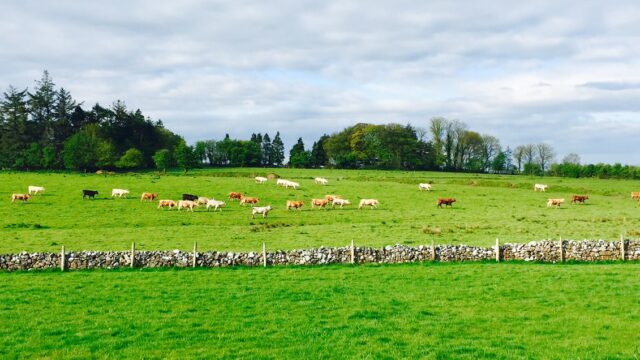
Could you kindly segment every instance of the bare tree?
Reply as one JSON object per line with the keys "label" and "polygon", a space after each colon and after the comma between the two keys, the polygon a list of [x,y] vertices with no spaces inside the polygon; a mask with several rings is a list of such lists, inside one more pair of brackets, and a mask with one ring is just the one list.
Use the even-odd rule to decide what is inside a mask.
{"label": "bare tree", "polygon": [[527,144],[523,146],[523,160],[525,165],[530,165],[537,162],[537,152],[536,145],[532,144]]}
{"label": "bare tree", "polygon": [[491,168],[491,164],[496,155],[501,152],[501,147],[499,141],[496,137],[490,135],[482,135],[482,157],[483,161],[484,171],[486,171]]}
{"label": "bare tree", "polygon": [[522,145],[518,145],[513,151],[513,157],[517,164],[518,173],[522,171],[522,165],[524,157],[524,146]]}
{"label": "bare tree", "polygon": [[555,157],[555,152],[552,146],[548,144],[544,143],[540,143],[535,146],[537,153],[537,159],[542,171],[548,170],[547,169]]}
{"label": "bare tree", "polygon": [[579,165],[581,161],[580,156],[574,153],[569,153],[563,158],[562,162],[565,164],[570,164]]}

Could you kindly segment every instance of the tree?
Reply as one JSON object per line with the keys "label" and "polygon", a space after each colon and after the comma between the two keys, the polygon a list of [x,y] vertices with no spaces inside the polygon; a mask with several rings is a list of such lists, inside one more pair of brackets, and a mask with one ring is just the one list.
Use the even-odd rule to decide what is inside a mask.
{"label": "tree", "polygon": [[21,153],[32,142],[29,136],[28,111],[26,96],[27,90],[18,91],[15,87],[9,86],[8,90],[3,93],[3,98],[0,102],[0,112],[2,115],[2,125],[0,135],[0,165],[3,167],[12,167],[16,166]]}
{"label": "tree", "polygon": [[202,141],[197,141],[194,148],[194,156],[196,160],[196,161],[199,165],[205,163],[207,159],[207,146],[206,142]]}
{"label": "tree", "polygon": [[34,131],[40,132],[34,134],[43,145],[50,145],[55,143],[55,126],[53,116],[55,112],[55,105],[56,93],[53,82],[47,70],[45,70],[40,80],[36,82],[35,93],[29,93],[29,106],[31,118],[35,126]]}
{"label": "tree", "polygon": [[297,143],[293,145],[291,149],[289,154],[290,156],[291,157],[299,153],[301,153],[305,151],[304,144],[301,137],[297,141]]}
{"label": "tree", "polygon": [[269,167],[273,165],[272,154],[272,145],[271,140],[268,134],[266,132],[263,137],[261,146],[262,158],[262,166]]}
{"label": "tree", "polygon": [[574,153],[569,153],[563,158],[562,162],[563,164],[567,164],[580,165],[580,156]]}
{"label": "tree", "polygon": [[279,131],[277,133],[272,142],[271,157],[272,164],[279,167],[283,165],[284,159],[284,145],[281,139]]}
{"label": "tree", "polygon": [[547,171],[549,164],[554,160],[555,156],[555,152],[552,146],[548,144],[544,143],[538,143],[535,147],[537,154],[538,163],[542,172]]}
{"label": "tree", "polygon": [[176,147],[174,151],[174,155],[176,163],[179,167],[184,169],[185,173],[189,170],[194,168],[196,165],[196,159],[192,147],[187,145],[185,142],[180,142]]}
{"label": "tree", "polygon": [[116,164],[117,167],[122,168],[128,169],[139,168],[143,166],[145,161],[144,157],[141,151],[135,148],[131,148],[126,151],[118,161]]}
{"label": "tree", "polygon": [[171,154],[169,150],[167,149],[160,149],[154,154],[153,159],[155,165],[158,170],[162,170],[163,173],[166,173],[166,169],[171,166]]}
{"label": "tree", "polygon": [[493,159],[491,163],[491,170],[496,173],[503,173],[506,168],[506,162],[507,156],[505,152],[500,151]]}
{"label": "tree", "polygon": [[446,130],[449,126],[449,122],[447,119],[440,117],[435,117],[430,119],[430,124],[429,129],[431,133],[433,144],[435,163],[436,167],[442,167],[445,163],[445,151],[444,147]]}
{"label": "tree", "polygon": [[290,155],[289,163],[290,167],[295,168],[306,168],[310,167],[311,159],[311,153],[308,151],[301,151],[303,152],[298,152],[291,156]]}
{"label": "tree", "polygon": [[311,152],[310,165],[315,168],[322,167],[328,163],[328,157],[324,147],[325,142],[329,139],[329,135],[325,134],[320,137],[318,141],[313,144]]}
{"label": "tree", "polygon": [[524,158],[524,147],[523,145],[519,145],[514,149],[513,153],[513,157],[517,165],[517,171],[520,172],[522,171],[522,165]]}
{"label": "tree", "polygon": [[93,170],[102,167],[109,167],[114,165],[114,158],[115,150],[111,143],[101,137],[99,133],[99,127],[95,124],[89,124],[80,131],[67,139],[64,144],[63,157],[65,167],[69,169],[85,170]]}
{"label": "tree", "polygon": [[[482,135],[482,159],[483,163],[484,171],[488,171],[489,169],[493,169],[493,161],[496,156],[501,153],[501,148],[499,140],[495,137],[490,135]],[[504,159],[500,161],[504,166]],[[501,171],[505,169],[500,169]]]}

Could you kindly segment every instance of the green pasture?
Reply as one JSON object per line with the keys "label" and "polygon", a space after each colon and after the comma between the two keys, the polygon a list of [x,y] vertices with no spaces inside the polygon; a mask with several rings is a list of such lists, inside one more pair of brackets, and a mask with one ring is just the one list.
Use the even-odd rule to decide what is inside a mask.
{"label": "green pasture", "polygon": [[568,265],[467,263],[463,264],[415,264],[384,266],[352,266],[212,269],[13,273],[0,275],[0,306],[4,322],[0,329],[0,358],[253,358],[276,359],[327,358],[392,358],[593,359],[616,358],[634,359],[640,357],[640,264],[592,264]]}
{"label": "green pasture", "polygon": [[[398,243],[412,245],[438,243],[490,246],[498,238],[503,242],[524,242],[543,239],[617,239],[623,233],[632,238],[640,237],[640,205],[629,198],[631,191],[640,191],[640,182],[627,180],[576,179],[424,172],[270,169],[207,169],[187,173],[177,172],[160,175],[154,172],[108,175],[70,173],[0,172],[0,253],[24,251],[58,251],[63,244],[67,250],[122,250],[130,248],[133,241],[139,249],[192,249],[195,240],[201,250],[211,249],[240,251],[259,250],[265,241],[269,249],[284,249],[347,245],[353,240],[359,245],[380,246]],[[141,192],[158,192],[161,199],[178,199],[183,192],[225,200],[229,191],[240,191],[260,198],[260,205],[271,204],[275,208],[268,218],[252,220],[250,207],[227,201],[227,207],[221,212],[207,212],[202,207],[193,213],[159,210],[154,203],[139,202]],[[310,209],[310,199],[337,193],[354,202],[349,208],[330,210]],[[299,190],[278,188],[273,180],[261,185],[255,184],[252,176],[273,173],[302,184]],[[26,192],[28,185],[45,186],[47,192],[26,203],[10,203],[11,193]],[[381,204],[378,209],[356,209],[360,198],[378,198]],[[438,197],[454,197],[459,200],[450,208],[438,209],[435,204]],[[129,199],[110,199],[111,188],[129,189],[132,195]],[[304,200],[307,205],[300,211],[286,211],[285,200]],[[546,208],[546,198],[567,198],[567,203],[559,209]],[[569,201],[572,194],[586,194],[591,196],[586,205],[571,205]],[[96,200],[82,200],[81,189],[99,190],[100,194]],[[419,182],[433,182],[434,192],[419,192]],[[548,193],[533,192],[533,183],[549,184]],[[329,186],[315,185],[312,179],[317,176],[329,178]]]}

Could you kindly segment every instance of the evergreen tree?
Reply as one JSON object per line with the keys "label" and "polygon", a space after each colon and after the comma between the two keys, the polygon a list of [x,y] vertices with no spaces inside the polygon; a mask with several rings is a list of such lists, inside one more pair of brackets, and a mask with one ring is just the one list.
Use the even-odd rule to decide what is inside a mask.
{"label": "evergreen tree", "polygon": [[3,93],[3,98],[0,102],[0,113],[2,113],[2,125],[0,128],[0,165],[3,167],[15,167],[24,161],[18,159],[30,143],[28,131],[28,110],[26,97],[27,95],[27,90],[18,91],[15,87],[10,86],[7,91]]}
{"label": "evergreen tree", "polygon": [[283,165],[284,159],[284,145],[281,139],[279,131],[273,139],[272,145],[271,152],[271,157],[272,165],[279,167]]}
{"label": "evergreen tree", "polygon": [[272,153],[272,145],[271,140],[268,134],[266,132],[263,137],[261,146],[262,154],[262,166],[268,167],[273,166]]}
{"label": "evergreen tree", "polygon": [[329,135],[323,134],[317,142],[314,142],[313,147],[312,145],[310,164],[311,166],[316,168],[324,166],[328,164],[328,158],[326,152],[324,148],[324,143],[329,139]]}
{"label": "evergreen tree", "polygon": [[48,71],[44,70],[41,80],[36,81],[35,93],[29,93],[29,108],[32,122],[34,126],[31,135],[35,141],[37,141],[44,145],[51,145],[55,146],[55,125],[54,118],[56,99],[55,85],[49,75]]}

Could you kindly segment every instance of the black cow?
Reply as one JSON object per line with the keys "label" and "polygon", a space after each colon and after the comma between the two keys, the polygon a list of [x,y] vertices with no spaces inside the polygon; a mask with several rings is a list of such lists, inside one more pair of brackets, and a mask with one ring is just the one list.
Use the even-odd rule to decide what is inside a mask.
{"label": "black cow", "polygon": [[198,201],[198,196],[196,195],[186,194],[182,194],[182,200]]}
{"label": "black cow", "polygon": [[95,198],[96,195],[98,195],[98,191],[90,190],[83,190],[83,200],[85,197],[90,198]]}

